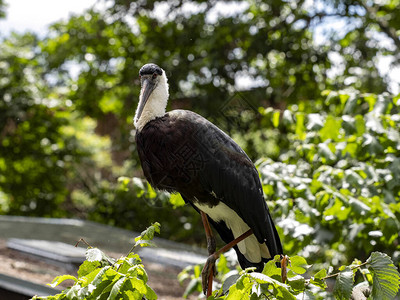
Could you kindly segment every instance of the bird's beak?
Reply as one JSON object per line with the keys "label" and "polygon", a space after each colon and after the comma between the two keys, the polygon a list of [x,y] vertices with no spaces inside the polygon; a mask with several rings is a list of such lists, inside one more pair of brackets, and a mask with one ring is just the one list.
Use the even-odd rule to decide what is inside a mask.
{"label": "bird's beak", "polygon": [[156,85],[150,78],[143,78],[142,81],[141,86],[142,86],[140,95],[140,99],[137,110],[136,118],[136,122],[139,120],[144,108],[147,101],[154,89]]}

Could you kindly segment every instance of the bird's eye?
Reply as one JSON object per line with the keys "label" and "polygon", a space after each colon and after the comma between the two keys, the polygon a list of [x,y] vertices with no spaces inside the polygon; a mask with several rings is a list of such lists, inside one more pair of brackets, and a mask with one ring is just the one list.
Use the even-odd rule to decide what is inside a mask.
{"label": "bird's eye", "polygon": [[152,76],[152,79],[154,79],[158,76],[157,75],[155,72]]}

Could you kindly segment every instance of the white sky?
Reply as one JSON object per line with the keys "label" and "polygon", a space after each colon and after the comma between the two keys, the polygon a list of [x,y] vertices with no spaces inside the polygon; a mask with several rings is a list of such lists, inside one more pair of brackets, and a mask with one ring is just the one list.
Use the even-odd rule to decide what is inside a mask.
{"label": "white sky", "polygon": [[[62,19],[67,20],[71,14],[80,14],[86,9],[91,7],[98,1],[94,0],[5,0],[8,6],[6,9],[6,19],[0,20],[0,37],[7,36],[12,30],[21,33],[30,30],[42,35],[46,33],[48,25],[53,23]],[[380,58],[378,64],[381,74],[389,74],[390,80],[390,86],[391,92],[396,94],[400,92],[400,67],[391,68],[391,59],[387,57],[385,58]],[[317,40],[320,34],[317,29],[316,36]]]}
{"label": "white sky", "polygon": [[79,13],[92,6],[96,3],[96,0],[6,0],[6,19],[0,20],[0,35],[3,36],[8,35],[11,31],[15,31],[21,33],[27,30],[33,31],[41,34],[45,33],[48,25],[62,19],[67,19],[70,14],[75,13]]}

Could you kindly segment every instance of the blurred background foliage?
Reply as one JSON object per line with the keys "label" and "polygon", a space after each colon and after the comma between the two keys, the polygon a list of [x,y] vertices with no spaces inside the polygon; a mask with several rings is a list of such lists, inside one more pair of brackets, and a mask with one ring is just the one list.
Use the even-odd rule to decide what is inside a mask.
{"label": "blurred background foliage", "polygon": [[[132,121],[139,94],[138,70],[144,63],[155,62],[166,70],[170,86],[170,109],[181,108],[193,110],[205,116],[232,135],[258,165],[265,193],[288,255],[301,254],[311,263],[347,264],[354,256],[364,260],[372,250],[386,252],[399,264],[400,170],[399,102],[389,78],[379,70],[379,61],[385,57],[393,68],[400,64],[400,8],[398,0],[371,2],[360,0],[281,1],[158,1],[100,0],[92,9],[51,26],[46,36],[40,38],[31,33],[1,36],[0,55],[0,214],[58,217],[78,217],[140,231],[155,220],[162,224],[162,237],[197,244],[205,243],[200,218],[177,196],[154,192],[143,179],[134,141],[135,132]],[[7,11],[4,2],[0,0],[0,18]]]}

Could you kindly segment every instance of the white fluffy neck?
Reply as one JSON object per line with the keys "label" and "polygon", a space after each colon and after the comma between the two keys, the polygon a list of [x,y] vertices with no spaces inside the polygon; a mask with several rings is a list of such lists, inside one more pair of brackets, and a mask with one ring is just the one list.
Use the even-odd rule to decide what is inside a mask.
{"label": "white fluffy neck", "polygon": [[[159,77],[159,81],[156,87],[151,94],[146,103],[144,107],[141,116],[137,121],[137,110],[134,119],[134,124],[137,130],[141,131],[146,124],[150,121],[155,119],[155,118],[164,116],[166,112],[166,108],[169,95],[167,78],[163,70],[163,74]],[[142,99],[142,94],[141,92],[139,103],[138,108]]]}

